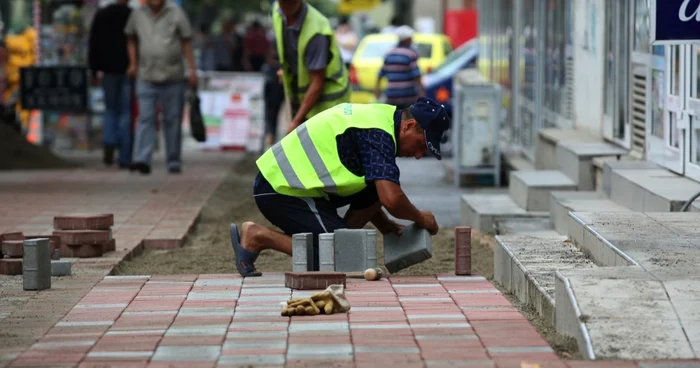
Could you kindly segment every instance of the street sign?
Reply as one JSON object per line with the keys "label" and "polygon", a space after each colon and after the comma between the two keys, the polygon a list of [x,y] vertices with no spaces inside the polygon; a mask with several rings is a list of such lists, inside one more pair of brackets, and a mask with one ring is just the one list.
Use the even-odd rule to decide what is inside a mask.
{"label": "street sign", "polygon": [[89,108],[88,89],[88,74],[86,66],[33,66],[20,69],[20,101],[24,109],[35,109],[47,111],[74,112],[88,112]]}
{"label": "street sign", "polygon": [[700,26],[700,0],[650,0],[650,37],[652,45],[673,45],[695,43],[700,42],[700,32],[697,31]]}
{"label": "street sign", "polygon": [[370,10],[374,8],[380,4],[382,0],[340,0],[338,7],[338,11],[343,14],[349,14],[353,12],[360,11]]}

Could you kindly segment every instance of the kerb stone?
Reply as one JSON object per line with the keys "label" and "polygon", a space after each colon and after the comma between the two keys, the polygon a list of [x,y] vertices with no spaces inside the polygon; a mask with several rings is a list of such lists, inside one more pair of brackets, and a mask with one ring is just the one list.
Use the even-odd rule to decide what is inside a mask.
{"label": "kerb stone", "polygon": [[404,227],[401,237],[391,234],[384,236],[384,257],[385,265],[390,273],[395,273],[401,270],[431,258],[432,256],[432,241],[430,233],[427,230],[420,228],[414,224]]}
{"label": "kerb stone", "polygon": [[23,286],[24,290],[42,290],[51,288],[51,273],[52,269],[51,262],[51,248],[49,239],[31,239],[24,242],[23,259]]}

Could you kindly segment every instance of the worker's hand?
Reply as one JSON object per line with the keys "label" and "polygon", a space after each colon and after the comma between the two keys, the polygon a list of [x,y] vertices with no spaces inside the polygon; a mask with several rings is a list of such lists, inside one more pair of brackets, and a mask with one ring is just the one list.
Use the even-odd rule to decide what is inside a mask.
{"label": "worker's hand", "polygon": [[130,64],[127,70],[127,76],[130,78],[135,78],[137,70],[136,65]]}
{"label": "worker's hand", "polygon": [[283,83],[283,71],[280,67],[280,69],[278,69],[276,74],[277,74],[278,79],[280,83]]}
{"label": "worker's hand", "polygon": [[195,87],[198,85],[198,78],[195,71],[193,71],[189,73],[188,82],[190,86]]}
{"label": "worker's hand", "polygon": [[439,228],[435,218],[432,212],[428,211],[421,211],[421,217],[420,222],[416,223],[418,226],[427,230],[432,234],[430,235],[436,235],[439,230]]}
{"label": "worker's hand", "polygon": [[378,229],[383,235],[392,234],[393,234],[400,237],[402,235],[404,226],[400,224],[390,220],[386,226],[384,226],[380,229]]}

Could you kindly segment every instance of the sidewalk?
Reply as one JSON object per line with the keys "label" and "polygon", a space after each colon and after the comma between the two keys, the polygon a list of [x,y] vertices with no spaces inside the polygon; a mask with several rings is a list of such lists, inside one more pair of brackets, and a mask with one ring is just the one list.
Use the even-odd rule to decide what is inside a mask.
{"label": "sidewalk", "polygon": [[[17,357],[10,367],[20,367],[56,364],[83,367],[113,366],[145,367],[283,366],[290,367],[379,367],[389,365],[404,367],[462,366],[475,367],[521,367],[523,362],[544,367],[567,367],[521,314],[483,277],[394,277],[376,282],[348,279],[347,295],[352,307],[350,313],[324,316],[281,317],[279,302],[313,293],[286,290],[282,274],[269,274],[259,278],[242,278],[232,275],[105,277],[63,318],[28,350]],[[629,363],[617,367],[635,366]],[[568,367],[583,367],[575,364]]]}
{"label": "sidewalk", "polygon": [[81,212],[114,214],[113,236],[116,240],[116,251],[108,253],[99,258],[72,259],[72,277],[52,278],[52,288],[41,292],[23,291],[21,276],[0,276],[0,362],[6,360],[8,354],[15,354],[27,348],[45,333],[69,311],[85,294],[117,265],[122,259],[138,255],[146,247],[172,247],[181,245],[204,204],[232,166],[242,156],[237,153],[210,153],[188,152],[181,175],[168,175],[160,157],[156,156],[152,176],[142,176],[124,171],[103,168],[97,155],[81,154],[73,158],[85,163],[86,167],[76,170],[3,172],[0,176],[0,231],[21,231],[28,235],[51,235],[53,228],[53,215]]}

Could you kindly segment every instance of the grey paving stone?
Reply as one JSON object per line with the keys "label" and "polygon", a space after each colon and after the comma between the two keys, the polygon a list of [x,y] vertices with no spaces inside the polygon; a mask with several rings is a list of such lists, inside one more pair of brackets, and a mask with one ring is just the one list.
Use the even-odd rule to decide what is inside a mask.
{"label": "grey paving stone", "polygon": [[348,331],[349,327],[348,322],[318,322],[316,323],[307,323],[291,324],[289,327],[289,333],[297,332],[320,331]]}
{"label": "grey paving stone", "polygon": [[75,327],[96,326],[109,326],[113,325],[114,321],[75,321],[71,322],[61,321],[63,322],[59,322],[55,325],[58,327]]}
{"label": "grey paving stone", "polygon": [[23,246],[23,259],[22,270],[23,286],[24,290],[43,290],[51,288],[51,277],[52,271],[50,242],[48,238],[43,238],[39,239],[33,239],[25,240]]}
{"label": "grey paving stone", "polygon": [[640,362],[638,366],[640,368],[700,368],[700,362],[648,362],[644,363]]}
{"label": "grey paving stone", "polygon": [[128,305],[128,303],[119,303],[117,304],[79,304],[74,306],[73,308],[76,309],[99,309],[126,308]]}
{"label": "grey paving stone", "polygon": [[237,300],[239,296],[239,292],[237,291],[233,292],[227,291],[225,292],[190,292],[187,297],[188,300],[233,300],[231,301]]}
{"label": "grey paving stone", "polygon": [[335,242],[333,233],[325,233],[323,234],[319,234],[319,261],[320,271],[335,271]]}
{"label": "grey paving stone", "polygon": [[376,267],[377,263],[376,256],[376,230],[358,229],[339,229],[334,232],[335,242],[335,270],[338,272],[364,272],[367,268]]}
{"label": "grey paving stone", "polygon": [[32,344],[32,348],[36,349],[49,348],[72,347],[83,346],[91,346],[95,344],[96,340],[91,340],[89,341],[70,341],[56,342],[38,343]]}
{"label": "grey paving stone", "polygon": [[175,326],[171,327],[166,331],[165,336],[222,336],[226,334],[228,330],[228,325],[223,326],[221,325],[208,325],[206,326]]}
{"label": "grey paving stone", "polygon": [[344,359],[352,359],[353,355],[353,348],[351,344],[303,344],[290,344],[287,353],[287,359],[321,358]]}
{"label": "grey paving stone", "polygon": [[254,296],[242,296],[238,298],[238,302],[280,302],[289,300],[289,295],[256,295]]}
{"label": "grey paving stone", "polygon": [[235,313],[242,312],[254,311],[267,310],[274,310],[278,311],[282,308],[278,305],[271,304],[269,305],[237,305],[235,309]]}
{"label": "grey paving stone", "polygon": [[487,348],[488,352],[493,353],[540,353],[553,352],[552,348],[547,346],[548,347],[495,347]]}
{"label": "grey paving stone", "polygon": [[90,352],[86,355],[88,359],[111,359],[122,360],[120,359],[129,360],[145,360],[149,358],[154,354],[150,351],[100,351],[98,352]]}
{"label": "grey paving stone", "polygon": [[281,287],[251,288],[246,288],[241,291],[240,296],[242,297],[246,296],[263,295],[270,294],[289,295],[290,291],[288,288],[284,288],[282,284]]}
{"label": "grey paving stone", "polygon": [[438,282],[439,281],[460,282],[462,282],[487,281],[486,277],[480,276],[447,276],[445,277],[437,277]]}
{"label": "grey paving stone", "polygon": [[400,289],[405,288],[427,288],[431,287],[438,288],[438,289],[443,287],[442,284],[438,283],[423,283],[419,284],[393,284],[392,287]]}
{"label": "grey paving stone", "polygon": [[452,301],[452,298],[448,297],[400,297],[399,300],[401,302],[419,302],[423,301],[425,302],[429,301],[438,302],[445,302]]}
{"label": "grey paving stone", "polygon": [[257,367],[261,366],[278,365],[284,365],[286,356],[277,354],[278,355],[233,355],[221,356],[218,361],[219,366],[224,365],[234,365],[239,367],[244,366],[253,366]]}
{"label": "grey paving stone", "polygon": [[435,315],[431,314],[420,314],[418,315],[408,315],[408,319],[410,320],[433,319],[466,319],[466,317],[462,314],[439,314]]}
{"label": "grey paving stone", "polygon": [[234,307],[211,307],[209,308],[181,308],[178,314],[178,316],[186,317],[191,316],[234,316]]}
{"label": "grey paving stone", "polygon": [[287,344],[287,340],[258,341],[233,341],[229,340],[224,342],[223,349],[226,350],[261,350],[286,349]]}
{"label": "grey paving stone", "polygon": [[122,313],[123,316],[127,316],[146,315],[174,315],[178,313],[178,311],[172,310],[170,311],[126,311]]}
{"label": "grey paving stone", "polygon": [[269,331],[237,331],[233,330],[228,332],[225,339],[234,339],[257,338],[267,339],[280,338],[285,338],[289,335],[287,330]]}
{"label": "grey paving stone", "polygon": [[72,272],[72,262],[68,261],[60,260],[51,260],[51,276],[70,276]]}
{"label": "grey paving stone", "polygon": [[430,234],[427,230],[419,228],[416,224],[412,224],[404,227],[401,237],[391,234],[384,236],[384,259],[386,268],[390,273],[394,273],[411,266],[432,258],[432,240]]}
{"label": "grey paving stone", "polygon": [[237,311],[234,315],[234,319],[252,319],[256,318],[275,317],[279,317],[281,308],[278,307],[274,310],[269,311],[249,312],[243,312]]}
{"label": "grey paving stone", "polygon": [[255,328],[285,328],[290,325],[287,321],[281,322],[240,322],[234,321],[230,326],[231,331],[237,328],[244,328],[248,329]]}
{"label": "grey paving stone", "polygon": [[216,361],[219,357],[221,350],[221,346],[159,346],[156,350],[152,358],[152,361],[187,361],[191,362],[198,361]]}
{"label": "grey paving stone", "polygon": [[314,238],[312,233],[300,233],[292,235],[292,261],[293,262],[292,266],[293,272],[304,272],[310,270],[308,265],[313,265],[314,253]]}
{"label": "grey paving stone", "polygon": [[195,287],[212,286],[239,286],[243,284],[243,278],[239,279],[201,279],[197,280],[194,284]]}
{"label": "grey paving stone", "polygon": [[106,335],[161,335],[165,333],[167,331],[164,329],[153,329],[149,330],[111,330],[106,332]]}

